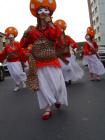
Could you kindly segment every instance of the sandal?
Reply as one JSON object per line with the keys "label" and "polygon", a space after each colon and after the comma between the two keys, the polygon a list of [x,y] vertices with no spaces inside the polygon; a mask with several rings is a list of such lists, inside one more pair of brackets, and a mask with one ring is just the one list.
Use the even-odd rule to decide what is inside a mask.
{"label": "sandal", "polygon": [[49,120],[47,119],[51,118],[52,114],[52,111],[45,111],[43,115],[42,116],[42,120]]}
{"label": "sandal", "polygon": [[98,75],[96,78],[97,81],[101,81],[101,79]]}

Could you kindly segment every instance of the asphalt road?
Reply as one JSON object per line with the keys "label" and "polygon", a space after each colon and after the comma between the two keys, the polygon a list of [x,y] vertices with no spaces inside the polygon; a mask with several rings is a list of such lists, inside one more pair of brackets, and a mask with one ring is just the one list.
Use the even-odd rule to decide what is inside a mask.
{"label": "asphalt road", "polygon": [[105,140],[105,76],[103,76],[103,80],[99,82],[96,81],[94,82],[89,81],[87,75],[86,68],[85,71],[86,74],[82,80],[72,84],[71,86],[67,87],[68,93],[69,106],[67,108],[62,106],[61,110],[57,111],[54,108],[54,113],[51,119],[47,121],[45,121],[41,120],[41,113],[42,113],[39,109],[38,103],[37,100],[36,93],[32,92],[27,89],[23,89],[18,92],[17,93],[13,92],[14,83],[10,77],[7,77],[4,82],[0,82],[0,140]]}

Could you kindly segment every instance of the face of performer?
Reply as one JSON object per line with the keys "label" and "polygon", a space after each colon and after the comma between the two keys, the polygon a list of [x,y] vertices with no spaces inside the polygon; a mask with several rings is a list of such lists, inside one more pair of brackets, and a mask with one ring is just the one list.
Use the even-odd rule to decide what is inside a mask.
{"label": "face of performer", "polygon": [[61,28],[61,31],[64,32],[64,30],[65,29]]}
{"label": "face of performer", "polygon": [[86,35],[85,38],[87,41],[92,41],[92,38],[88,35]]}
{"label": "face of performer", "polygon": [[50,12],[49,9],[45,8],[40,8],[42,9],[39,9],[37,13],[38,13],[38,18],[42,19],[43,20],[50,20],[45,18],[49,16],[50,16]]}
{"label": "face of performer", "polygon": [[62,33],[62,37],[65,37],[65,29],[61,28]]}
{"label": "face of performer", "polygon": [[10,41],[14,41],[15,37],[13,34],[9,34],[9,36],[8,36],[10,40]]}

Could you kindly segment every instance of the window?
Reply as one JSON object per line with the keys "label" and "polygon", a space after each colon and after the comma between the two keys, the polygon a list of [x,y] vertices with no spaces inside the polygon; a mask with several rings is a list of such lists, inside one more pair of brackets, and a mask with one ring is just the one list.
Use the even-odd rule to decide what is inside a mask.
{"label": "window", "polygon": [[101,41],[101,37],[99,35],[98,39],[99,43]]}
{"label": "window", "polygon": [[101,31],[100,30],[99,25],[97,28],[97,32]]}
{"label": "window", "polygon": [[94,10],[92,13],[92,17],[94,17]]}
{"label": "window", "polygon": [[99,17],[97,16],[96,18],[96,22],[98,22],[99,21]]}
{"label": "window", "polygon": [[91,8],[93,8],[93,1],[91,4]]}
{"label": "window", "polygon": [[96,43],[97,42],[97,38],[95,38]]}
{"label": "window", "polygon": [[96,29],[94,29],[95,31],[96,34]]}
{"label": "window", "polygon": [[94,0],[94,5],[96,2],[96,0]]}
{"label": "window", "polygon": [[93,25],[97,24],[96,23],[94,19],[93,21]]}
{"label": "window", "polygon": [[95,7],[95,15],[97,12],[97,7]]}

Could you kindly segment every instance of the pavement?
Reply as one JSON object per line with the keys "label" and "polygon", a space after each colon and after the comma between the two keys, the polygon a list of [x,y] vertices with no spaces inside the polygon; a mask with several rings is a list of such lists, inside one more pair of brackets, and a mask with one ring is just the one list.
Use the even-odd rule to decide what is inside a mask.
{"label": "pavement", "polygon": [[4,82],[0,82],[0,140],[105,140],[105,74],[103,77],[102,81],[98,82],[96,81],[92,82],[88,80],[88,74],[87,69],[88,68],[84,67],[85,73],[85,75],[83,79],[77,82],[73,83],[68,88],[67,86],[68,96],[69,106],[67,107],[62,107],[61,110],[57,111],[54,108],[53,112],[54,112],[52,117],[50,120],[46,121],[41,120],[41,117],[42,111],[39,110],[36,93],[32,92],[31,91],[27,89],[23,89],[18,92],[13,92],[14,84],[13,80],[9,77],[6,78]]}

